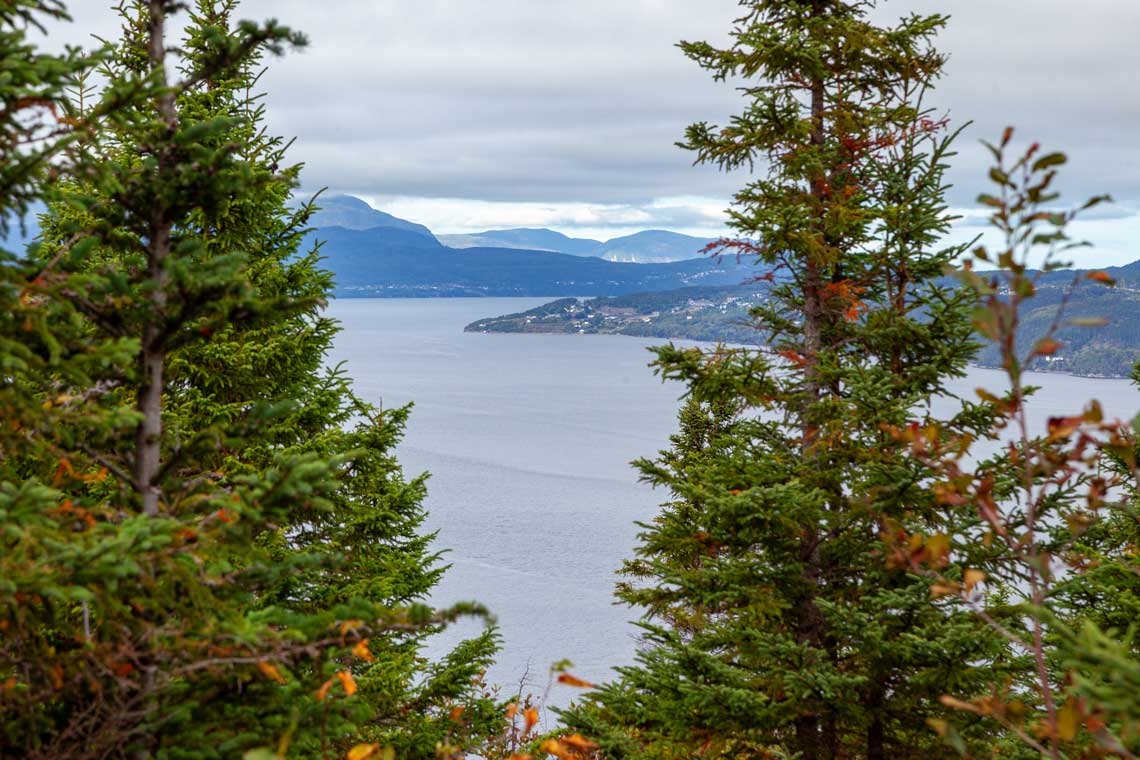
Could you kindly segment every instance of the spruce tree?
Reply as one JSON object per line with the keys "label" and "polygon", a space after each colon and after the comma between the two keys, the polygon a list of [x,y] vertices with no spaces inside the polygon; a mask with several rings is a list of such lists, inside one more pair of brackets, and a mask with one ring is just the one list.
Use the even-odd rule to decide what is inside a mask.
{"label": "spruce tree", "polygon": [[[939,700],[950,688],[981,684],[1017,659],[968,612],[930,602],[932,579],[909,568],[893,537],[902,530],[913,539],[906,549],[959,575],[967,558],[950,556],[948,535],[978,517],[962,505],[943,504],[893,429],[928,429],[935,421],[931,406],[976,350],[969,317],[973,297],[938,280],[962,249],[939,246],[950,222],[942,177],[955,133],[922,106],[922,98],[940,74],[943,59],[930,45],[945,17],[911,15],[892,27],[877,27],[868,18],[874,4],[839,0],[745,0],[729,48],[682,42],[682,50],[719,80],[741,80],[747,108],[726,126],[693,124],[681,145],[726,171],[763,165],[766,172],[737,193],[729,218],[739,239],[723,243],[724,252],[753,256],[772,285],[770,298],[754,313],[766,350],[659,348],[656,368],[667,378],[682,379],[696,403],[732,408],[736,415],[693,455],[683,442],[655,462],[641,463],[646,480],[667,488],[684,508],[671,507],[643,532],[634,584],[620,589],[619,597],[646,610],[644,642],[637,663],[566,716],[570,726],[597,738],[613,757],[735,756],[829,758],[917,757],[946,751],[930,726],[948,713]],[[966,435],[985,429],[989,411],[964,402],[959,412],[939,424]],[[966,728],[957,739],[974,748],[990,745],[991,733]]]}
{"label": "spruce tree", "polygon": [[[291,756],[325,756],[355,747],[360,758],[390,747],[412,757],[430,757],[454,735],[475,742],[491,714],[471,684],[491,653],[490,635],[466,643],[441,664],[425,667],[420,652],[425,635],[468,607],[437,613],[422,605],[440,570],[428,536],[419,535],[424,479],[405,480],[393,456],[408,410],[379,411],[355,398],[341,370],[322,366],[337,326],[320,313],[332,281],[318,266],[318,251],[302,249],[307,214],[286,209],[299,169],[284,166],[284,144],[264,132],[259,102],[249,95],[261,55],[304,40],[277,24],[231,23],[232,2],[196,2],[176,78],[164,31],[177,4],[156,0],[124,4],[124,40],[103,54],[107,90],[90,110],[58,100],[77,136],[56,160],[44,244],[5,269],[4,370],[0,390],[5,420],[0,467],[0,517],[6,528],[0,560],[4,640],[0,653],[1,754],[31,757],[228,757],[268,747]],[[462,726],[454,708],[467,707]]]}

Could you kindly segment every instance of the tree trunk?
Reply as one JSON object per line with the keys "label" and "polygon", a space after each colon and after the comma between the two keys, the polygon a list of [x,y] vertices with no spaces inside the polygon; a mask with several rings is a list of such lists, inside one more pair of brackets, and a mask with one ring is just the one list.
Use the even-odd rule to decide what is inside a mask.
{"label": "tree trunk", "polygon": [[[134,470],[136,485],[141,494],[144,514],[153,516],[159,513],[160,485],[157,480],[161,465],[162,397],[164,386],[165,344],[162,322],[165,315],[167,303],[165,262],[170,252],[170,237],[173,225],[160,201],[156,201],[149,222],[149,238],[147,242],[147,279],[154,285],[149,297],[151,313],[143,331],[139,363],[140,378],[137,393],[137,409],[142,418],[137,431]],[[163,0],[148,0],[148,54],[152,72],[157,72],[162,86],[166,85],[164,32],[165,9]],[[160,114],[171,133],[178,127],[174,93],[165,91],[159,94],[157,106]],[[162,174],[170,160],[169,148],[163,144],[157,155],[158,173]]]}
{"label": "tree trunk", "polygon": [[[803,298],[803,354],[805,361],[805,391],[802,454],[806,460],[815,432],[807,414],[821,399],[821,389],[818,373],[818,363],[822,342],[823,313],[821,264],[814,250],[804,251]],[[796,608],[798,643],[823,653],[826,637],[826,624],[816,602],[821,570],[818,527],[813,526],[803,540],[800,553],[804,594]],[[837,733],[833,720],[823,719],[817,712],[797,718],[795,724],[797,750],[806,758],[835,758]],[[811,92],[812,146],[822,147],[825,141],[824,120],[825,98],[824,82],[818,78],[812,81]],[[820,210],[817,233],[821,241],[825,233],[823,207],[826,201],[824,177],[810,177],[811,192]],[[824,0],[814,0],[811,11],[813,19],[824,13]]]}
{"label": "tree trunk", "polygon": [[[166,311],[166,259],[170,254],[170,233],[173,226],[161,202],[155,200],[155,206],[150,210],[149,235],[147,242],[147,279],[154,285],[149,295],[150,315],[143,332],[143,346],[139,355],[139,380],[137,408],[143,419],[139,424],[135,442],[135,481],[143,499],[143,513],[157,516],[161,492],[157,479],[162,463],[162,394],[164,383],[163,375],[166,359],[162,321]],[[147,26],[148,33],[147,48],[151,71],[156,72],[165,86],[165,9],[163,0],[149,0]],[[158,111],[171,132],[178,128],[178,115],[173,92],[163,91],[158,98]],[[170,160],[169,147],[162,146],[157,155],[158,173],[162,173]]]}

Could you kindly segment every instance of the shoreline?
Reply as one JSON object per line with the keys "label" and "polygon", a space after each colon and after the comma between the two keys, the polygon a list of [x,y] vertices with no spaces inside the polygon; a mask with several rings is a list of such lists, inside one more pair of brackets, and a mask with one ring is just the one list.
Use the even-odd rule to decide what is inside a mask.
{"label": "shoreline", "polygon": [[[646,340],[679,341],[713,345],[718,342],[691,338],[684,336],[660,336],[634,335],[618,332],[587,332],[524,330],[478,330],[465,327],[463,332],[475,334],[526,335],[561,335],[578,338],[585,338],[595,336],[613,336]],[[1034,368],[1026,371],[1037,374],[1064,375],[1079,378],[1132,381],[1130,375],[1112,375],[1076,372],[1071,370]],[[979,369],[1001,371],[1001,367],[994,365],[969,362],[967,366]],[[752,344],[742,344],[729,342],[725,345],[753,348],[763,348],[763,346]]]}

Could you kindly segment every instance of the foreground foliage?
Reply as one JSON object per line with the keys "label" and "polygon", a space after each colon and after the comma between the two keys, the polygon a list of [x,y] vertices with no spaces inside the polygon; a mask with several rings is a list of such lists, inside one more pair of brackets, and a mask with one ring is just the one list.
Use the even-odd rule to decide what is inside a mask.
{"label": "foreground foliage", "polygon": [[[894,431],[911,449],[913,458],[931,465],[940,503],[969,505],[980,517],[976,524],[947,537],[956,556],[984,546],[990,551],[960,578],[949,578],[923,557],[909,556],[913,568],[938,580],[932,592],[975,613],[998,636],[1031,658],[1021,679],[994,682],[981,694],[953,690],[941,700],[967,717],[932,725],[954,747],[965,750],[957,726],[981,718],[1003,728],[1032,755],[1053,758],[1136,757],[1140,750],[1140,716],[1135,689],[1140,683],[1140,652],[1136,637],[1140,567],[1136,538],[1140,535],[1138,441],[1140,417],[1128,423],[1108,418],[1096,399],[1049,419],[1043,431],[1031,425],[1027,409],[1034,391],[1025,372],[1035,360],[1061,352],[1063,328],[1095,332],[1105,320],[1066,312],[1064,297],[1048,332],[1028,347],[1019,339],[1018,326],[1025,313],[1032,313],[1042,279],[1067,277],[1069,293],[1085,280],[1100,286],[1115,284],[1105,271],[1066,273],[1063,257],[1081,245],[1069,238],[1066,227],[1082,211],[1107,200],[1097,196],[1073,211],[1058,211],[1054,182],[1065,155],[1041,152],[1037,143],[1012,158],[1011,129],[992,150],[994,192],[978,199],[992,210],[991,223],[1001,235],[998,247],[978,246],[958,276],[979,300],[972,321],[1000,356],[1006,382],[1003,388],[978,388],[977,395],[993,412],[992,433],[1004,442],[995,454],[979,449],[978,442],[943,429]],[[974,272],[975,264],[993,266],[989,272]],[[1028,264],[1042,260],[1042,270],[1031,270]]]}
{"label": "foreground foliage", "polygon": [[[5,253],[0,306],[4,364],[0,377],[0,521],[4,528],[0,556],[0,754],[27,757],[229,757],[267,747],[291,756],[326,756],[358,746],[358,757],[390,746],[403,756],[431,757],[450,740],[477,743],[499,716],[472,682],[489,660],[495,642],[490,632],[429,667],[421,657],[425,636],[470,606],[437,613],[422,603],[442,571],[428,537],[420,534],[424,480],[406,480],[393,456],[408,410],[379,411],[355,398],[341,370],[323,368],[337,325],[320,313],[332,283],[313,252],[300,250],[309,208],[291,212],[285,203],[297,184],[298,167],[285,167],[284,144],[264,131],[260,104],[252,95],[260,55],[305,41],[285,27],[231,21],[234,2],[201,0],[194,5],[176,76],[163,34],[176,4],[156,1],[124,6],[122,40],[94,57],[42,58],[27,80],[39,86],[35,113],[54,142],[31,142],[27,118],[9,125],[10,142],[28,147],[4,168],[10,179],[4,211],[20,212],[37,196],[50,201],[43,242],[25,257]],[[62,14],[51,4],[28,2],[3,19],[9,55],[27,57],[19,14]],[[100,95],[82,87],[95,65],[108,83]],[[31,97],[13,87],[5,103]]]}

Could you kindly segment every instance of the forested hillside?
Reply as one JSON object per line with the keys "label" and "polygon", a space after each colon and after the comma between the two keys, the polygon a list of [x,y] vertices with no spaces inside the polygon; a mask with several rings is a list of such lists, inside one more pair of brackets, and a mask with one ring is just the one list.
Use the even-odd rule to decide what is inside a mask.
{"label": "forested hillside", "polygon": [[[767,336],[756,324],[751,311],[769,298],[770,287],[727,286],[712,288],[697,287],[605,298],[563,299],[520,313],[485,318],[469,324],[465,330],[474,332],[610,334],[744,344],[766,345]],[[1059,343],[1052,353],[1033,357],[1027,368],[1039,371],[1056,371],[1088,376],[1129,377],[1140,358],[1140,283],[1136,276],[1140,262],[1130,266],[1105,270],[1106,275],[1117,280],[1112,289],[1087,279],[1088,271],[1049,273],[1034,272],[1039,282],[1032,305],[1022,314],[1018,330],[1018,348],[1027,352],[1034,343],[1049,334]],[[999,367],[1002,361],[999,347],[992,344],[983,346],[973,361],[980,366]]]}
{"label": "forested hillside", "polygon": [[665,291],[581,300],[576,298],[560,299],[525,312],[478,320],[466,326],[468,332],[607,334],[734,343],[757,343],[758,337],[751,314],[752,306],[767,298],[767,288],[738,286],[694,287]]}

